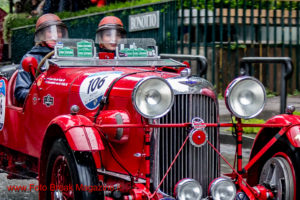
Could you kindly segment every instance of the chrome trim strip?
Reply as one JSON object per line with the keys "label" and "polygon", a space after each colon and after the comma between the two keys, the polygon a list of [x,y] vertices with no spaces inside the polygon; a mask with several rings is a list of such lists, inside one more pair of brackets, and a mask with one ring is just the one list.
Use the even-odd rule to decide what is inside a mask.
{"label": "chrome trim strip", "polygon": [[205,79],[198,77],[194,76],[188,77],[184,77],[179,76],[175,77],[166,79],[172,87],[175,95],[180,94],[197,94],[201,93],[202,89],[208,89],[212,91],[211,97],[214,99],[218,98],[217,97],[217,94],[213,86],[210,82]]}
{"label": "chrome trim strip", "polygon": [[[103,175],[111,176],[114,177],[130,182],[131,180],[130,176],[128,175],[123,174],[110,171],[108,171],[104,169],[97,169],[97,172]],[[145,184],[146,182],[146,180],[141,178],[139,178],[133,182],[137,183],[141,183]],[[153,180],[149,181],[152,182],[152,181]]]}

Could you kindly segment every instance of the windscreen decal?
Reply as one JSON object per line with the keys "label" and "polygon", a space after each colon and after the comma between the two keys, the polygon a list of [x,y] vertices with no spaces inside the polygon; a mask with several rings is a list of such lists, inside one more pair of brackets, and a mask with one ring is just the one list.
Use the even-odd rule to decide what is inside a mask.
{"label": "windscreen decal", "polygon": [[118,71],[109,71],[107,72],[101,72],[90,75],[84,79],[80,86],[80,99],[87,109],[92,110],[93,110],[98,107],[100,102],[102,98],[109,86],[115,78],[119,77],[124,72]]}
{"label": "windscreen decal", "polygon": [[4,126],[5,114],[5,109],[6,103],[5,101],[6,97],[5,99],[6,93],[6,86],[4,80],[0,80],[0,131],[2,130]]}

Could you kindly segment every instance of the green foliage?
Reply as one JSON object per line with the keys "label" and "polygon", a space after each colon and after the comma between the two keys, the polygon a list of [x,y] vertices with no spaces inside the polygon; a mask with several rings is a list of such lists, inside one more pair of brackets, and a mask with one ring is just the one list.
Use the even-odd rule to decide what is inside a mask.
{"label": "green foliage", "polygon": [[264,88],[266,89],[266,94],[268,98],[277,96],[279,95],[275,92],[274,92],[268,88]]}
{"label": "green foliage", "polygon": [[7,0],[1,0],[0,3],[0,8],[1,8],[6,12],[8,13],[9,11],[9,1]]}
{"label": "green foliage", "polygon": [[[16,27],[22,26],[30,24],[34,24],[36,20],[35,18],[28,18],[27,19],[28,15],[24,13],[18,14],[12,13],[14,14],[8,14],[5,18],[3,26],[4,26],[4,31],[3,33],[5,42],[6,41],[10,41],[11,35],[11,29],[15,28]],[[24,23],[24,20],[26,20],[26,23]]]}
{"label": "green foliage", "polygon": [[296,96],[300,95],[300,90],[299,92],[296,88],[293,92],[288,94],[288,97],[295,96]]}
{"label": "green foliage", "polygon": [[[135,6],[147,4],[161,2],[160,0],[135,0],[137,1],[132,1],[120,2],[101,7],[93,6],[88,8],[84,10],[81,10],[77,12],[64,12],[56,13],[61,19],[65,19],[67,18],[85,15],[94,13],[105,12],[115,10],[120,10],[124,8],[127,8]],[[23,26],[30,25],[34,25],[39,17],[30,17],[29,14],[24,13],[18,14],[13,13],[15,14],[9,14],[5,17],[4,26],[4,40],[9,41],[11,37],[11,29]],[[135,11],[137,9],[132,9],[133,12],[130,14],[136,14]],[[148,8],[149,12],[150,11],[154,9]]]}
{"label": "green foliage", "polygon": [[[261,124],[265,123],[265,120],[261,119],[258,119],[254,118],[252,119],[247,119],[249,120],[242,119],[242,123],[245,124]],[[260,127],[244,127],[243,129],[243,133],[247,134],[251,134],[255,133],[256,134],[260,129]],[[233,129],[231,126],[230,128],[226,130],[229,131],[233,131]],[[237,123],[236,119],[233,119],[233,122],[236,123]]]}
{"label": "green foliage", "polygon": [[300,111],[296,111],[292,114],[300,116]]}
{"label": "green foliage", "polygon": [[293,95],[296,95],[294,96],[299,95],[300,95],[300,91],[296,89],[295,89],[293,93]]}
{"label": "green foliage", "polygon": [[[248,47],[244,44],[239,44],[235,42],[231,42],[230,44],[223,44],[223,49],[228,49],[232,51],[234,51],[238,49],[245,49]],[[220,48],[222,46],[220,45],[216,45],[216,48]]]}
{"label": "green foliage", "polygon": [[256,9],[260,9],[258,8],[265,9],[282,9],[280,8],[289,9],[296,9],[300,7],[299,3],[297,1],[289,2],[280,1],[272,0],[220,0],[197,0],[185,1],[180,0],[179,2],[178,0],[178,5],[180,5],[182,1],[183,1],[183,5],[185,9],[186,8],[194,7],[197,9],[202,9],[209,8],[207,9],[212,10],[215,8],[237,8],[235,7],[241,8],[252,9],[250,8]]}
{"label": "green foliage", "polygon": [[113,3],[106,6],[100,7],[95,6],[87,8],[87,9],[76,12],[65,12],[55,13],[62,19],[73,17],[80,16],[93,13],[103,12],[115,10],[121,10],[121,9],[130,7],[135,6],[147,4],[161,2],[158,0],[138,0],[136,1],[130,1]]}
{"label": "green foliage", "polygon": [[218,93],[218,100],[223,100],[224,98],[222,93]]}

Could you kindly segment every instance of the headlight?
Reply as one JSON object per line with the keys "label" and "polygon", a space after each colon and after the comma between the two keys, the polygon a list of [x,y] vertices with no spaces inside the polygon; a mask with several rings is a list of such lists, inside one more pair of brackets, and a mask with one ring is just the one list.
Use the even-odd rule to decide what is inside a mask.
{"label": "headlight", "polygon": [[135,87],[133,92],[132,99],[134,106],[139,113],[143,116],[147,118],[157,118],[161,117],[167,113],[170,109],[173,104],[174,97],[173,90],[170,86],[164,79],[157,77],[147,77],[149,78],[142,79]]}
{"label": "headlight", "polygon": [[178,200],[200,200],[202,197],[203,192],[202,187],[196,180],[192,179],[182,179],[176,184],[175,189],[175,195]]}
{"label": "headlight", "polygon": [[236,193],[236,188],[234,184],[230,179],[226,178],[216,178],[210,185],[210,186],[209,190],[211,195],[214,200],[231,200],[235,199]]}
{"label": "headlight", "polygon": [[225,92],[225,99],[226,105],[230,112],[237,117],[241,118],[246,119],[252,118],[258,115],[263,110],[266,100],[266,93],[263,85],[256,79],[248,76],[243,76],[245,77],[240,77],[231,82],[227,88]]}

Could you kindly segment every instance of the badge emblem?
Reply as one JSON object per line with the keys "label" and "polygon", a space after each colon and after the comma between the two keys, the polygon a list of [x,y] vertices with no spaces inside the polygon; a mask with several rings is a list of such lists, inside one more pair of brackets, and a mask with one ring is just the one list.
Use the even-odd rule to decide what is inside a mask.
{"label": "badge emblem", "polygon": [[33,105],[36,105],[38,100],[38,96],[35,92],[35,94],[33,94],[33,98],[32,99]]}
{"label": "badge emblem", "polygon": [[52,97],[49,93],[48,95],[43,97],[43,104],[47,106],[45,107],[49,107],[53,105],[54,105],[54,97]]}

